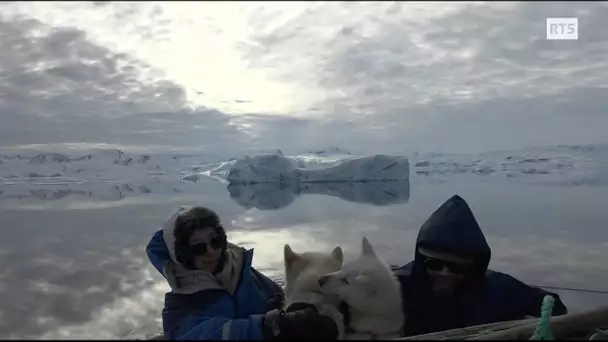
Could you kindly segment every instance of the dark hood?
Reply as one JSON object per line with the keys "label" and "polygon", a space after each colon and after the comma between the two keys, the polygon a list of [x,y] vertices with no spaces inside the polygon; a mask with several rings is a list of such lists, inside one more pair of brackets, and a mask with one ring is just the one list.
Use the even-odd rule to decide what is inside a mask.
{"label": "dark hood", "polygon": [[430,216],[422,226],[419,233],[416,244],[415,261],[418,266],[422,266],[423,257],[419,251],[420,246],[433,249],[453,254],[474,258],[474,262],[468,280],[482,279],[487,271],[491,256],[491,250],[471,210],[465,200],[458,195],[454,195],[443,204],[434,212]]}

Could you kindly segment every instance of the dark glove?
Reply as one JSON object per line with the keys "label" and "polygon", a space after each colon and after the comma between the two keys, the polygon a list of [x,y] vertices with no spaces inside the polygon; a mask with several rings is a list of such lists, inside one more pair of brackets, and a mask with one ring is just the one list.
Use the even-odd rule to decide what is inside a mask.
{"label": "dark glove", "polygon": [[295,339],[332,340],[337,340],[338,334],[338,330],[336,324],[330,317],[319,314],[313,305],[303,305],[298,303],[297,308],[291,307],[286,310],[272,310],[267,313],[264,320],[264,329],[265,339],[274,340],[288,339],[291,340]]}
{"label": "dark glove", "polygon": [[266,312],[270,311],[274,309],[279,309],[279,310],[283,307],[285,298],[284,297],[283,293],[276,293],[270,300],[266,302],[265,311]]}
{"label": "dark glove", "polygon": [[341,302],[341,303],[339,306],[339,310],[342,315],[343,315],[344,325],[346,327],[348,327],[350,325],[351,317],[350,313],[350,309],[347,303],[345,302]]}

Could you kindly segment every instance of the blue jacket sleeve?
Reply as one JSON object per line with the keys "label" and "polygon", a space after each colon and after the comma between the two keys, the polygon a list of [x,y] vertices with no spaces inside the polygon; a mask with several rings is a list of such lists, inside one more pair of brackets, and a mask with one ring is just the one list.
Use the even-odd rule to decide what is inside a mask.
{"label": "blue jacket sleeve", "polygon": [[163,237],[163,231],[159,229],[153,236],[149,242],[146,248],[146,252],[149,259],[152,264],[160,273],[164,275],[163,270],[166,264],[171,258]]}
{"label": "blue jacket sleeve", "polygon": [[263,323],[264,315],[252,315],[246,318],[240,319],[234,319],[235,314],[233,300],[227,295],[222,295],[219,299],[205,310],[201,312],[190,311],[185,313],[183,309],[172,310],[167,308],[163,312],[164,329],[165,337],[172,340],[263,340]]}

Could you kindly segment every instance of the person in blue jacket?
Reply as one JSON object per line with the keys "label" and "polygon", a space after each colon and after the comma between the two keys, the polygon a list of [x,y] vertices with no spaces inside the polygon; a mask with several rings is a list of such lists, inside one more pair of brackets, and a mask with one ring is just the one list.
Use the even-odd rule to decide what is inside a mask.
{"label": "person in blue jacket", "polygon": [[432,214],[421,227],[416,243],[414,261],[393,270],[401,283],[404,312],[406,316],[404,336],[412,336],[483,324],[522,319],[528,316],[539,317],[543,299],[547,294],[556,298],[552,315],[562,315],[567,313],[567,309],[557,294],[548,292],[539,288],[527,285],[509,275],[488,269],[491,257],[491,250],[468,204],[459,196],[455,195],[449,199]]}
{"label": "person in blue jacket", "polygon": [[313,306],[301,305],[297,308],[282,310],[283,292],[281,287],[252,267],[253,250],[248,250],[230,243],[216,213],[206,207],[181,207],[169,219],[162,230],[156,231],[145,250],[152,264],[166,279],[172,290],[166,294],[162,315],[164,339],[173,340],[181,339],[198,340],[212,339],[249,340],[306,338],[319,339],[337,339],[337,327],[331,318],[318,314]]}

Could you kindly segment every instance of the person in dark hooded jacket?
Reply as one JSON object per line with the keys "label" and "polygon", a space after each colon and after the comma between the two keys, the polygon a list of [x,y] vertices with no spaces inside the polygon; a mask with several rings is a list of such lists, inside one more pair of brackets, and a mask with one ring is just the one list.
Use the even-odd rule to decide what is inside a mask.
{"label": "person in dark hooded jacket", "polygon": [[248,250],[230,243],[216,213],[206,207],[182,207],[171,216],[163,228],[155,233],[147,246],[146,251],[152,264],[166,279],[172,291],[166,293],[162,317],[164,338],[168,340],[219,340],[223,339],[238,340],[268,340],[301,338],[312,339],[336,339],[338,334],[337,326],[331,318],[319,314],[312,305],[282,308],[284,298],[282,288],[252,267],[253,250]]}
{"label": "person in dark hooded jacket", "polygon": [[540,317],[540,311],[543,299],[548,294],[555,298],[553,315],[567,314],[567,310],[557,294],[527,285],[509,275],[487,269],[491,258],[491,250],[468,204],[459,196],[455,195],[438,208],[421,227],[416,244],[414,261],[393,270],[401,283],[405,319],[404,336],[412,336],[483,324],[523,319],[527,316]]}

